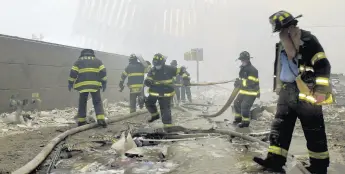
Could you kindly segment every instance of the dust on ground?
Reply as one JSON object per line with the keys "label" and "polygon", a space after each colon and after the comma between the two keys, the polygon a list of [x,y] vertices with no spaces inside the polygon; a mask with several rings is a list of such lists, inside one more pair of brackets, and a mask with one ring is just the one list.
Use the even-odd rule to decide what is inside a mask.
{"label": "dust on ground", "polygon": [[[75,117],[77,110],[76,108],[67,108],[63,110],[56,109],[49,111],[41,111],[40,113],[27,111],[26,114],[30,115],[30,119],[24,124],[12,124],[8,122],[12,120],[11,116],[15,113],[2,113],[0,117],[0,126],[1,130],[0,139],[0,173],[9,173],[21,167],[34,158],[42,149],[46,144],[56,136],[69,129],[76,126],[74,117]],[[122,106],[128,103],[121,102],[119,103],[105,105],[105,109],[106,115],[110,115],[115,116],[120,114],[129,113],[129,108]],[[93,110],[90,106],[89,112]]]}
{"label": "dust on ground", "polygon": [[0,173],[9,173],[15,170],[24,165],[35,157],[52,138],[65,131],[71,127],[50,127],[48,128],[43,128],[39,130],[36,130],[20,134],[11,135],[0,138],[0,153]]}
{"label": "dust on ground", "polygon": [[[205,166],[201,168],[206,170],[212,166],[216,168],[223,164],[231,168],[224,168],[224,174],[227,172],[235,165],[241,174],[241,169],[255,166],[250,157],[266,152],[258,149],[252,149],[252,153],[242,152],[247,150],[246,142],[240,141],[238,147],[232,143],[227,142],[226,139],[220,138],[216,139],[210,138],[208,142],[202,142],[208,140],[203,140],[184,142],[177,142],[168,146],[177,150],[181,154],[176,154],[169,159],[175,160],[179,163],[177,168],[175,163],[156,163],[156,168],[151,170],[163,170],[159,173],[165,173],[174,168],[170,173],[177,173],[182,169],[192,165],[195,166]],[[68,128],[58,128],[54,127],[44,128],[40,127],[37,129],[31,129],[29,132],[24,130],[26,134],[11,135],[9,134],[5,137],[0,139],[1,143],[0,158],[0,169],[7,167],[3,172],[9,172],[20,167],[37,155],[44,145],[55,136],[61,132],[55,130],[66,129]],[[345,112],[344,108],[325,107],[324,112],[328,139],[329,149],[331,156],[331,171],[343,167],[344,159],[345,134],[342,134],[345,123],[343,116]],[[75,144],[81,149],[91,145],[83,142],[90,142],[113,138],[117,133],[127,129],[128,123],[135,126],[158,127],[162,125],[161,121],[157,121],[151,124],[146,124],[147,116],[140,116],[119,123],[111,124],[105,129],[98,128],[82,132],[68,138],[66,143]],[[204,119],[194,115],[184,115],[179,112],[174,111],[174,122],[179,125],[189,128],[196,128],[227,127],[223,119],[227,119],[231,122],[233,118],[230,108],[225,113],[218,117],[211,119],[214,122],[210,124],[209,120]],[[271,122],[274,117],[274,101],[275,95],[271,93],[267,92],[266,98],[256,102],[258,106],[269,106],[273,110],[265,110],[258,119],[252,122],[251,127],[253,132],[269,131]],[[222,105],[230,93],[230,91],[218,89],[216,90],[199,91],[192,96],[196,102],[203,102],[209,104]],[[297,122],[290,151],[300,159],[306,161],[307,151],[303,134],[300,124]],[[105,158],[106,160],[114,158],[114,153],[105,149],[101,149],[93,148],[94,153],[103,156],[109,155],[112,158]],[[195,161],[200,158],[192,155],[194,154],[201,154],[205,151],[209,153],[203,153],[205,161],[213,161],[216,163],[206,167],[202,161]],[[116,105],[117,109],[113,110],[111,114],[112,116],[124,113],[128,113],[128,108],[123,107],[123,103],[121,106]],[[228,152],[224,155],[217,151],[218,146],[222,149],[237,149],[235,159],[231,155],[234,151]],[[80,163],[82,157],[80,157],[68,162],[78,165],[85,165]],[[151,163],[140,163],[141,167],[147,168],[154,165]],[[189,168],[190,172],[200,173],[200,169],[196,167]],[[210,113],[216,112],[220,108],[214,107],[208,109]],[[210,145],[210,141],[218,142],[215,148]],[[87,163],[93,161],[89,157],[85,157]],[[59,116],[54,116],[50,123],[58,122],[54,119]],[[108,163],[112,166],[113,161],[103,161],[103,163]],[[234,162],[223,163],[220,161],[232,161]],[[73,121],[72,118],[68,118],[67,122]],[[92,164],[102,166],[102,163]],[[50,119],[46,118],[41,118],[39,120]],[[195,113],[201,113],[198,111],[192,111]],[[187,158],[186,154],[191,155]],[[127,164],[120,163],[122,166]],[[158,172],[149,172],[153,174]],[[204,109],[200,106],[199,109]],[[205,146],[207,143],[209,147]],[[211,172],[218,172],[214,170]],[[188,152],[185,152],[186,148]],[[223,171],[217,171],[222,173]]]}

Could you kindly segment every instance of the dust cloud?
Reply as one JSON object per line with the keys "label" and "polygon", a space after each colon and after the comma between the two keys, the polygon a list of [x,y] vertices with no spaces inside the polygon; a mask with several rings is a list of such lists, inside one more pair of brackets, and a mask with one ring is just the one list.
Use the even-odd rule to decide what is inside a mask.
{"label": "dust cloud", "polygon": [[23,0],[2,1],[0,9],[0,21],[1,33],[22,37],[31,38],[33,34],[43,34],[46,41],[81,47],[88,47],[98,50],[122,54],[140,53],[149,61],[154,53],[160,52],[168,56],[168,63],[174,59],[181,65],[186,65],[194,81],[196,77],[196,63],[183,61],[183,53],[191,48],[204,48],[204,61],[200,62],[200,81],[209,81],[228,80],[236,77],[238,72],[238,64],[235,60],[241,51],[246,50],[250,52],[253,57],[252,61],[259,71],[262,88],[268,88],[272,87],[272,76],[274,56],[274,44],[279,38],[272,34],[268,21],[268,16],[277,11],[285,9],[295,15],[303,14],[299,24],[303,29],[310,30],[317,36],[323,46],[331,62],[333,72],[342,72],[342,51],[344,47],[345,34],[344,29],[345,1],[337,0],[322,1],[318,0],[291,1],[273,0],[236,0],[120,0],[116,1],[108,0],[33,0],[29,1]]}

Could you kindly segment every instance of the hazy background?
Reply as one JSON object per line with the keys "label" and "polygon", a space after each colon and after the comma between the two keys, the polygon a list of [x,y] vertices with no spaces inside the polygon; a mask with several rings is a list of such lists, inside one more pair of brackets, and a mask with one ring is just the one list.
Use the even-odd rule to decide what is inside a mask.
{"label": "hazy background", "polygon": [[151,60],[154,53],[161,52],[169,57],[168,63],[175,58],[180,65],[186,65],[195,80],[196,76],[195,62],[184,62],[183,53],[191,48],[204,48],[204,61],[200,63],[200,80],[214,81],[231,79],[237,76],[239,63],[235,61],[241,51],[246,50],[250,52],[253,57],[252,61],[259,71],[262,87],[271,87],[274,56],[274,43],[278,40],[278,36],[272,34],[267,18],[274,12],[284,9],[295,15],[304,14],[300,21],[300,26],[306,30],[310,30],[317,36],[324,47],[332,66],[332,72],[343,72],[344,67],[345,31],[345,0],[339,0],[241,0],[109,0],[0,0],[0,33],[27,38],[31,38],[33,33],[38,36],[42,34],[45,41],[80,47],[88,47],[98,50],[123,54],[129,54],[133,52],[143,54],[145,59]]}

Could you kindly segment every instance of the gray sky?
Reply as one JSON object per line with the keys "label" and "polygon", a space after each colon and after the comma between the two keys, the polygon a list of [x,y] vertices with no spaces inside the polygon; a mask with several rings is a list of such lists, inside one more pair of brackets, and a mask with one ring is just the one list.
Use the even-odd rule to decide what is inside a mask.
{"label": "gray sky", "polygon": [[[150,35],[148,35],[142,40],[138,40],[140,47],[123,47],[123,40],[119,39],[128,31],[123,28],[117,38],[113,40],[114,44],[119,46],[113,52],[129,54],[131,52],[145,51],[144,55],[147,57],[156,52],[162,51],[170,57],[169,63],[173,58],[177,60],[182,64],[187,65],[193,76],[195,76],[195,62],[187,62],[183,61],[183,50],[187,50],[191,47],[204,47],[205,61],[200,64],[202,80],[223,80],[230,79],[237,76],[238,70],[235,60],[241,51],[245,50],[249,51],[254,58],[252,62],[259,69],[260,77],[266,80],[264,86],[271,87],[271,83],[274,55],[274,43],[278,40],[278,36],[272,35],[268,20],[268,16],[277,11],[284,9],[290,12],[294,15],[303,14],[303,18],[300,19],[300,27],[309,30],[318,37],[325,50],[332,65],[332,72],[344,72],[344,59],[343,51],[345,48],[345,27],[310,27],[313,26],[344,26],[345,6],[345,0],[292,0],[288,1],[284,0],[228,0],[226,5],[213,5],[213,11],[211,10],[204,16],[205,26],[192,31],[197,32],[203,39],[187,44],[183,42],[179,42],[172,44],[168,38],[163,38],[158,42],[154,43],[150,43]],[[0,0],[2,5],[0,7],[0,33],[5,34],[30,38],[32,33],[37,34],[42,33],[47,41],[71,45],[76,45],[81,44],[72,35],[73,23],[78,7],[78,0]],[[152,10],[159,8],[159,3],[151,6]],[[155,4],[153,0],[147,0],[144,2]],[[142,16],[141,21],[149,21],[153,19],[144,19]],[[166,2],[174,2],[172,0]],[[139,0],[132,0],[132,2]]]}

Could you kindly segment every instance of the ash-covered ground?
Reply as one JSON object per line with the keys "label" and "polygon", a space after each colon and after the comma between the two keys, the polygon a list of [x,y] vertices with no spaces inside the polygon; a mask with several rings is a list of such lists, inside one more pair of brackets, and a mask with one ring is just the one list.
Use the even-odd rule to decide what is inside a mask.
{"label": "ash-covered ground", "polygon": [[[212,135],[195,139],[189,139],[173,142],[161,142],[155,146],[146,146],[135,148],[133,153],[142,154],[142,158],[129,158],[122,155],[111,147],[113,142],[118,140],[119,135],[130,127],[134,129],[141,129],[158,128],[162,126],[161,120],[147,125],[148,114],[117,123],[111,124],[105,129],[97,128],[79,133],[68,138],[65,142],[73,150],[68,154],[62,153],[61,159],[57,160],[57,169],[52,170],[52,173],[150,173],[219,173],[258,173],[258,166],[251,162],[251,158],[255,155],[265,154],[265,148],[255,143],[247,142],[237,138],[230,140],[228,136]],[[30,118],[26,124],[9,124],[9,114],[2,114],[0,124],[1,128],[0,153],[0,173],[10,172],[22,166],[29,161],[54,137],[66,130],[75,126],[74,116],[76,115],[76,108],[68,108],[64,110],[43,111],[39,114],[30,113]],[[265,110],[255,115],[256,119],[251,122],[250,130],[238,130],[230,124],[233,118],[230,107],[223,115],[208,120],[197,116],[202,112],[214,113],[220,109],[231,93],[231,89],[226,89],[222,87],[201,87],[192,91],[195,103],[214,105],[209,107],[201,106],[190,106],[189,114],[173,108],[174,124],[193,129],[198,128],[202,129],[217,128],[228,129],[245,132],[260,133],[269,131],[271,122],[274,117],[276,95],[268,90],[262,92],[260,100],[256,101],[255,108],[264,106]],[[344,155],[345,137],[343,133],[345,108],[328,106],[324,110],[331,161],[330,173],[340,173],[344,168]],[[297,156],[301,161],[307,161],[307,153],[306,144],[301,127],[298,121],[295,128],[294,137],[290,152]],[[126,103],[117,103],[113,104],[105,104],[108,119],[130,112]],[[50,157],[44,164],[49,164]]]}

